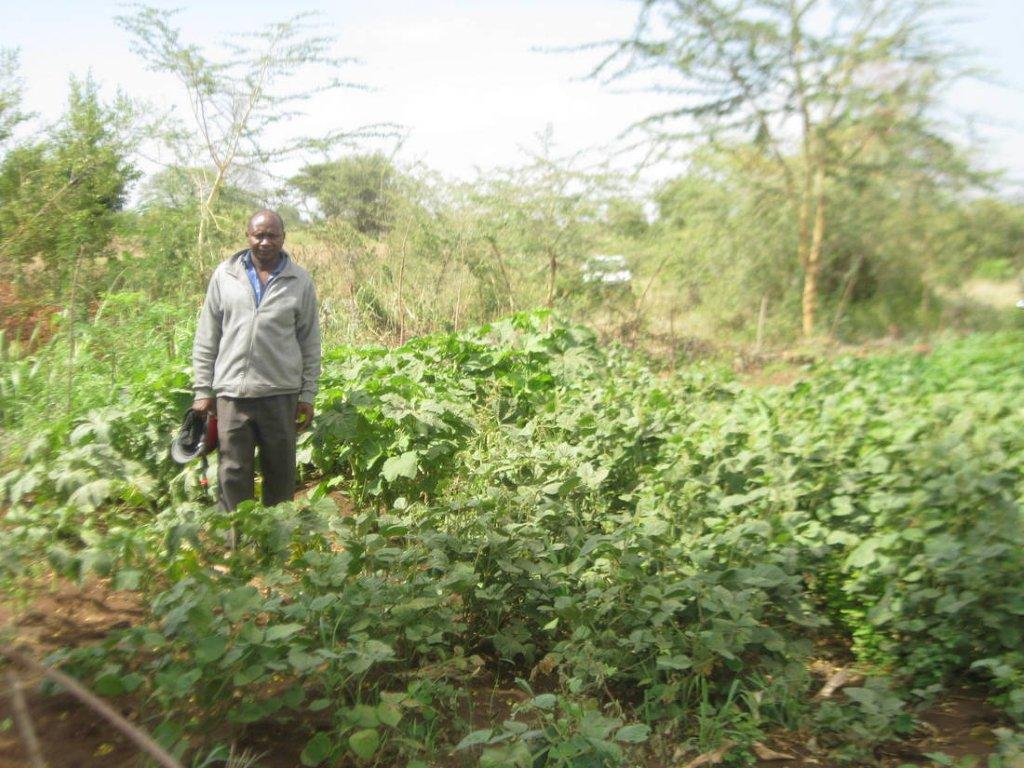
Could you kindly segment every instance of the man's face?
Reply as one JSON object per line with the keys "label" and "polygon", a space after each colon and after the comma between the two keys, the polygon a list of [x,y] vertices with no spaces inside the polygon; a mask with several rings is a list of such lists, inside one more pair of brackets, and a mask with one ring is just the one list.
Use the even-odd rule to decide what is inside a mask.
{"label": "man's face", "polygon": [[247,232],[248,243],[251,251],[262,260],[271,260],[277,257],[282,248],[284,240],[284,231],[281,222],[272,216],[257,216],[250,222]]}

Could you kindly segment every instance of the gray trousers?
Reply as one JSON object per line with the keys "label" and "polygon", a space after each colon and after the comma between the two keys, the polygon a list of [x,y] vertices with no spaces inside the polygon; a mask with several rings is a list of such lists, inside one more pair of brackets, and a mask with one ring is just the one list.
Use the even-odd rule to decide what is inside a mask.
{"label": "gray trousers", "polygon": [[218,424],[218,494],[221,507],[230,511],[243,501],[255,498],[255,454],[258,447],[263,480],[262,503],[268,506],[293,499],[296,485],[296,427],[295,422],[298,393],[255,398],[218,397],[216,404]]}

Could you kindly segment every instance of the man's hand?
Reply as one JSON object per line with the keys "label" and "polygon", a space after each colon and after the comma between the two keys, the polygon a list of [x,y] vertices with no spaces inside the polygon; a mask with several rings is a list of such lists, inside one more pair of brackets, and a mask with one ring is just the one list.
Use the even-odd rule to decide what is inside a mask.
{"label": "man's hand", "polygon": [[299,433],[306,431],[311,425],[314,413],[314,409],[312,404],[304,402],[298,402],[296,410],[296,428]]}
{"label": "man's hand", "polygon": [[196,398],[191,408],[198,413],[204,415],[216,414],[216,398]]}

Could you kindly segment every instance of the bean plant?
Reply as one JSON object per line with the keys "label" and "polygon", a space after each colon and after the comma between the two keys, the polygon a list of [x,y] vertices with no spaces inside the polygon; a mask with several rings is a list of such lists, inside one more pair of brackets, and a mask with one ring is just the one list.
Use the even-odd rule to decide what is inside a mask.
{"label": "bean plant", "polygon": [[[51,660],[84,679],[101,695],[134,697],[155,737],[196,765],[213,763],[261,722],[285,723],[303,736],[302,765],[619,766],[705,754],[727,743],[734,765],[751,761],[755,746],[781,731],[804,731],[839,761],[868,762],[879,742],[914,731],[915,709],[951,684],[980,686],[1012,721],[1024,721],[1024,516],[1024,375],[1021,339],[1000,334],[947,342],[928,355],[911,352],[814,364],[790,387],[752,389],[707,368],[657,372],[631,352],[602,346],[587,329],[561,325],[544,313],[520,315],[466,332],[425,337],[397,349],[344,347],[328,351],[314,430],[299,445],[305,492],[273,509],[249,501],[230,514],[217,509],[201,489],[197,468],[171,465],[165,446],[187,394],[187,371],[169,363],[125,391],[121,400],[40,432],[0,483],[6,513],[0,525],[0,569],[10,585],[42,575],[109,579],[112,588],[136,590],[147,606],[146,618],[92,646],[60,651]],[[830,654],[859,672],[859,681],[821,702],[814,661]],[[515,705],[485,724],[467,714],[496,690],[518,692]]]}

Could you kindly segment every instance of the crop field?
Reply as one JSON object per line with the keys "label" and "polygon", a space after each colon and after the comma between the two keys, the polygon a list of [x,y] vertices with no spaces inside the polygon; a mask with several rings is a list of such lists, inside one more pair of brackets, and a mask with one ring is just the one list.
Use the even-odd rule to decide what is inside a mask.
{"label": "crop field", "polygon": [[[345,346],[327,352],[314,429],[300,443],[303,485],[294,502],[267,509],[249,502],[230,515],[214,507],[201,488],[198,465],[182,469],[167,459],[168,440],[190,399],[188,369],[170,361],[136,373],[107,405],[36,430],[0,478],[0,577],[5,597],[1,642],[73,675],[187,765],[565,768],[731,765],[1021,765],[1024,675],[1024,338],[994,333],[943,342],[930,351],[843,358],[810,366],[790,386],[753,388],[702,365],[662,375],[633,353],[599,344],[588,330],[525,313],[464,333],[428,335],[396,349]],[[921,747],[924,711],[966,696],[987,714],[981,752]],[[90,715],[80,765],[144,765],[139,753]],[[77,736],[54,712],[81,723],[80,707],[60,693],[30,697],[53,725],[41,737],[52,767]],[[29,371],[26,358],[0,368],[4,416],[13,431]],[[17,729],[3,710],[0,765],[22,766]]]}

